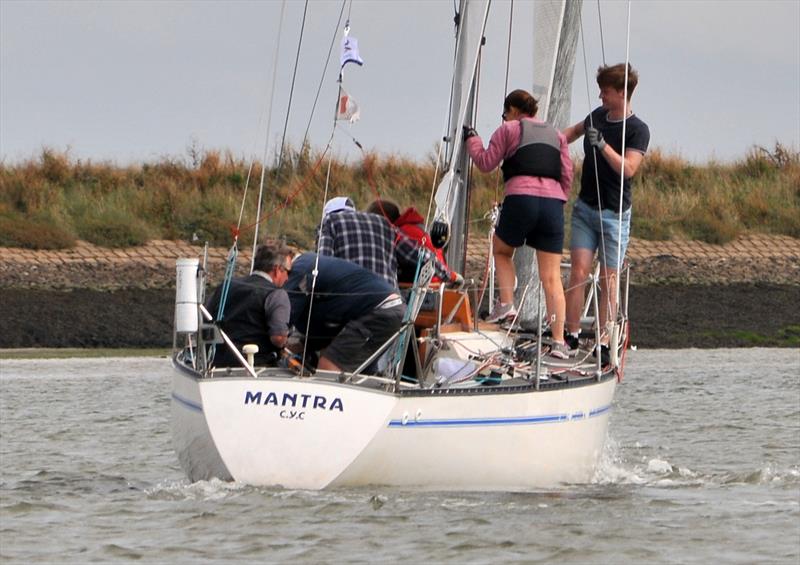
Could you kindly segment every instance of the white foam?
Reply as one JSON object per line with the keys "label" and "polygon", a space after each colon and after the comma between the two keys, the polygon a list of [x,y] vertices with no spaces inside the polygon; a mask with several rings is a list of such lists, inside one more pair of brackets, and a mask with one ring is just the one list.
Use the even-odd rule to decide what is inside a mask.
{"label": "white foam", "polygon": [[198,481],[190,484],[187,480],[171,481],[164,481],[149,489],[145,489],[146,495],[158,498],[164,497],[175,499],[198,500],[219,500],[227,498],[233,493],[237,493],[252,487],[240,483],[223,481],[215,478],[208,481]]}
{"label": "white foam", "polygon": [[653,473],[667,474],[673,472],[673,466],[668,462],[664,460],[658,459],[651,459],[648,463],[647,467],[647,471]]}

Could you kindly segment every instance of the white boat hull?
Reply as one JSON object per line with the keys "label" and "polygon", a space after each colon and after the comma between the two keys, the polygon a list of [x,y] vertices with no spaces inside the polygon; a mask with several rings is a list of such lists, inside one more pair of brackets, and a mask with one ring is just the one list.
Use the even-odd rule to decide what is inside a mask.
{"label": "white boat hull", "polygon": [[590,481],[603,448],[616,381],[613,377],[572,387],[537,390],[525,387],[475,393],[461,389],[398,395],[364,387],[310,379],[270,376],[259,378],[201,378],[177,365],[173,385],[173,432],[180,461],[191,481],[216,477],[250,484],[309,489],[366,485],[391,485],[464,490],[521,489]]}

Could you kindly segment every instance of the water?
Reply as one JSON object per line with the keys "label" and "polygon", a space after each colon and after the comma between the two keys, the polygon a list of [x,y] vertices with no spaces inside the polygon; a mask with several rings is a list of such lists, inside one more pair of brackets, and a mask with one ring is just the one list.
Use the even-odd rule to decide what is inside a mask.
{"label": "water", "polygon": [[394,562],[749,563],[797,563],[800,559],[800,350],[739,350],[631,351],[624,383],[619,389],[611,419],[609,445],[594,483],[547,491],[512,493],[442,493],[382,488],[313,492],[251,487],[214,481],[189,484],[175,461],[169,428],[170,370],[167,359],[141,358],[0,361],[0,562],[144,562]]}

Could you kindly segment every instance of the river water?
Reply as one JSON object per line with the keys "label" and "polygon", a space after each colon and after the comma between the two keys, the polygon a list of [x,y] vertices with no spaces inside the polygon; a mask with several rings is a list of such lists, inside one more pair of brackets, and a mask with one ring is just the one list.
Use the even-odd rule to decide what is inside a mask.
{"label": "river water", "polygon": [[618,390],[611,419],[608,447],[593,483],[537,492],[481,493],[446,493],[380,488],[312,492],[252,487],[216,481],[188,484],[172,451],[169,421],[170,369],[167,358],[0,360],[0,559],[3,563],[44,562],[298,562],[607,563],[798,563],[800,559],[800,350],[742,349],[737,350],[655,350],[630,352],[625,379]]}

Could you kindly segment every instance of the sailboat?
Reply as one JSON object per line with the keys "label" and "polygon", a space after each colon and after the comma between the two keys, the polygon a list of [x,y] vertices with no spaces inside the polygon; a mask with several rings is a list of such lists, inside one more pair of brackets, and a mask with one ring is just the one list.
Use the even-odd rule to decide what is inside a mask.
{"label": "sailboat", "polygon": [[[205,260],[190,258],[178,260],[171,405],[174,445],[181,465],[191,481],[215,478],[257,485],[310,489],[379,485],[404,486],[451,490],[505,490],[538,488],[590,481],[603,451],[615,389],[622,370],[627,332],[626,296],[623,300],[612,337],[611,362],[604,364],[587,349],[572,360],[547,358],[541,299],[531,300],[537,312],[535,329],[504,328],[478,322],[467,291],[433,287],[431,265],[423,265],[408,298],[407,324],[378,352],[398,351],[397,360],[380,374],[298,370],[290,367],[257,367],[247,353],[238,351],[201,304],[206,281]],[[472,117],[476,93],[476,70],[490,4],[489,0],[459,0],[455,65],[445,157],[446,171],[436,190],[437,219],[453,228],[447,261],[459,271],[463,266],[467,240],[466,227],[469,165],[460,130]],[[240,361],[239,367],[214,368],[210,350],[229,346]],[[417,371],[415,380],[403,376],[404,345],[411,348]],[[584,312],[587,328],[598,329],[590,308],[597,306],[596,279]],[[570,0],[551,2],[560,12],[559,28]]]}

